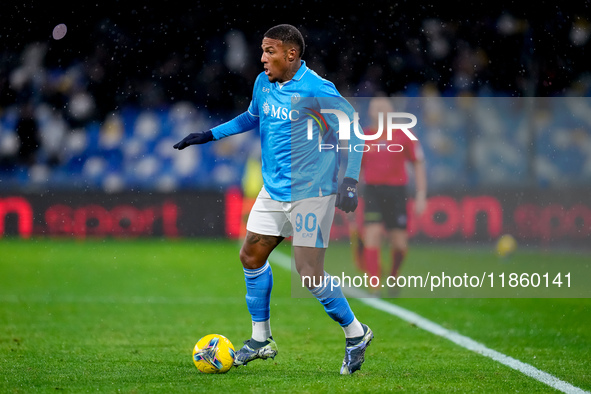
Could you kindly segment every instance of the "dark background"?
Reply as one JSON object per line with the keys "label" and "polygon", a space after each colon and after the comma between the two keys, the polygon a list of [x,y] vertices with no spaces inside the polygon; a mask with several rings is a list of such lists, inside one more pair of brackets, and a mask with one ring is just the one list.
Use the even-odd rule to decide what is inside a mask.
{"label": "dark background", "polygon": [[[170,146],[189,131],[218,124],[247,109],[256,76],[261,72],[260,45],[264,32],[276,24],[291,23],[303,32],[307,46],[304,58],[311,68],[334,83],[345,97],[369,97],[380,94],[414,97],[429,91],[445,97],[590,97],[591,68],[588,62],[591,31],[590,1],[566,2],[469,1],[428,3],[415,1],[334,3],[309,1],[272,3],[168,2],[95,1],[91,2],[3,2],[0,17],[0,186],[3,198],[20,195],[32,202],[38,224],[39,212],[44,213],[43,197],[69,189],[80,203],[71,205],[73,211],[94,203],[111,210],[114,200],[120,205],[138,205],[134,199],[124,200],[132,193],[159,193],[154,206],[161,206],[168,196],[183,190],[184,212],[207,191],[219,196],[198,207],[196,217],[187,216],[177,224],[184,235],[222,235],[223,198],[229,187],[240,187],[242,173],[253,146],[236,137],[192,152],[197,156],[195,170],[179,175]],[[519,196],[525,194],[539,212],[558,206],[548,231],[560,230],[562,213],[584,204],[583,213],[575,218],[577,235],[587,236],[590,230],[588,196],[590,182],[591,130],[581,115],[568,126],[562,121],[572,118],[562,101],[552,101],[548,114],[560,107],[561,117],[537,135],[506,127],[495,141],[504,146],[517,146],[528,159],[512,169],[503,153],[495,153],[477,168],[470,158],[478,158],[477,143],[488,135],[473,129],[463,129],[446,141],[434,140],[417,128],[426,152],[431,194],[478,195],[484,189],[499,197],[505,211],[505,231],[521,232],[510,226]],[[155,140],[143,141],[136,127],[145,114],[156,116],[162,127]],[[108,121],[114,114],[123,120],[117,145],[107,145],[100,139],[112,131]],[[184,103],[190,104],[191,128],[183,128],[168,119]],[[73,116],[71,109],[83,92],[93,99],[93,108],[82,117]],[[42,54],[40,67],[30,70],[26,57],[32,47]],[[487,166],[491,163],[506,171],[507,178],[491,182]],[[80,134],[87,136],[85,152],[72,151],[68,141],[78,139]],[[215,212],[216,228],[199,230],[207,211]],[[52,39],[52,28],[61,23],[67,24],[67,35],[61,40]],[[134,178],[146,167],[145,157],[157,167],[147,180]],[[5,213],[8,233],[14,233],[18,213]],[[52,134],[60,138],[58,148],[48,149],[42,136]],[[59,133],[48,119],[52,117],[65,123]],[[28,75],[24,83],[14,83],[18,71]],[[170,181],[164,190],[155,182],[161,176]],[[554,166],[547,173],[539,164],[540,158]],[[126,150],[132,143],[144,143],[140,150]],[[115,189],[104,180],[115,173]],[[103,159],[105,168],[86,165]],[[528,134],[532,145],[519,139]],[[439,170],[447,170],[448,178],[441,177]],[[59,198],[50,198],[51,204],[59,204]],[[20,118],[27,120],[17,131]],[[236,53],[238,62],[228,60]],[[459,152],[467,158],[458,161]]]}
{"label": "dark background", "polygon": [[[101,67],[104,75],[90,80],[90,90],[99,96],[103,114],[118,105],[134,103],[152,105],[188,99],[210,108],[222,110],[247,105],[253,78],[259,73],[260,40],[265,31],[277,23],[292,23],[303,31],[308,47],[305,58],[322,75],[333,81],[345,95],[370,95],[376,91],[384,91],[389,94],[408,91],[411,85],[435,84],[442,93],[455,94],[461,91],[478,91],[484,88],[511,96],[538,96],[561,95],[590,70],[585,60],[590,42],[575,45],[571,36],[573,24],[588,25],[589,2],[537,2],[533,5],[517,2],[436,2],[429,4],[414,1],[337,3],[319,2],[244,3],[204,2],[177,3],[151,2],[140,4],[125,1],[59,3],[58,2],[26,2],[4,5],[0,30],[2,46],[1,62],[3,75],[14,65],[26,44],[35,41],[48,43],[45,65],[50,69],[64,67],[74,62],[84,62],[88,68]],[[250,55],[240,72],[229,70],[224,66],[225,34],[232,30],[243,32]],[[456,77],[468,61],[476,69],[466,87],[459,84]],[[56,41],[51,38],[52,28],[59,23],[67,24],[68,32],[64,39]],[[146,99],[146,90],[158,90],[151,99]],[[3,102],[10,101],[4,86]]]}

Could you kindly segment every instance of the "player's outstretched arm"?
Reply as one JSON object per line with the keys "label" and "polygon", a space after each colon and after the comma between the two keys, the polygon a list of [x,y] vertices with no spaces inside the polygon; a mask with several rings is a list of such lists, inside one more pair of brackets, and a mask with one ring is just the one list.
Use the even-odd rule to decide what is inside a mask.
{"label": "player's outstretched arm", "polygon": [[203,144],[209,142],[213,140],[213,134],[211,130],[207,130],[209,131],[192,133],[187,136],[173,146],[176,149],[181,150],[191,145],[199,144]]}
{"label": "player's outstretched arm", "polygon": [[198,144],[203,144],[215,140],[219,140],[222,138],[232,135],[248,131],[258,126],[258,117],[254,116],[250,112],[246,111],[246,112],[223,124],[215,127],[210,130],[203,132],[192,133],[173,146],[176,149],[181,150],[188,146]]}

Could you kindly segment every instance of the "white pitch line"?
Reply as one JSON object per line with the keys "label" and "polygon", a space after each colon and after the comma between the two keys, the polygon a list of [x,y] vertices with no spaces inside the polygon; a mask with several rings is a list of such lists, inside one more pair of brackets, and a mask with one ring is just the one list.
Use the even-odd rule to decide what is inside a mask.
{"label": "white pitch line", "polygon": [[396,305],[377,298],[358,298],[359,301],[374,308],[396,316],[421,328],[429,332],[447,339],[462,347],[482,355],[490,358],[556,389],[566,393],[590,393],[557,378],[528,364],[489,348],[482,344],[468,337],[447,329],[413,312]]}
{"label": "white pitch line", "polygon": [[[411,311],[378,298],[364,298],[358,297],[363,294],[357,289],[352,289],[344,288],[343,290],[348,296],[353,297],[357,296],[358,301],[376,309],[398,317],[423,329],[431,333],[447,339],[464,348],[490,358],[541,382],[557,390],[570,394],[590,393],[567,382],[561,380],[550,374],[540,370],[528,364],[489,348],[482,344],[468,337],[447,329]],[[291,270],[291,258],[281,252],[275,251],[270,257],[272,263],[285,269]]]}

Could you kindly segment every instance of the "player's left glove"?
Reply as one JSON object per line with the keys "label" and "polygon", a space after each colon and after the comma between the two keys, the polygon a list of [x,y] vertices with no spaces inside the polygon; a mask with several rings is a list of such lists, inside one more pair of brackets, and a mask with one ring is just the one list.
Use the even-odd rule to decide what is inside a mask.
{"label": "player's left glove", "polygon": [[346,212],[352,212],[356,209],[358,204],[357,185],[358,182],[353,178],[345,177],[339,187],[338,192],[336,198],[336,207]]}
{"label": "player's left glove", "polygon": [[176,149],[181,150],[191,145],[198,144],[203,144],[209,142],[213,140],[213,135],[211,130],[203,132],[192,133],[187,136],[182,140],[173,146]]}

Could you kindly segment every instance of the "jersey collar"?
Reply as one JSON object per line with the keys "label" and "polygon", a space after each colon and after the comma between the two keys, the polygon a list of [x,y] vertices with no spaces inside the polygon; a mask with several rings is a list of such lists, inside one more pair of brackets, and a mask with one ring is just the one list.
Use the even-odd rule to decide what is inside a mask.
{"label": "jersey collar", "polygon": [[300,67],[293,78],[291,79],[294,80],[298,81],[301,79],[308,69],[304,60],[301,60],[301,65]]}

